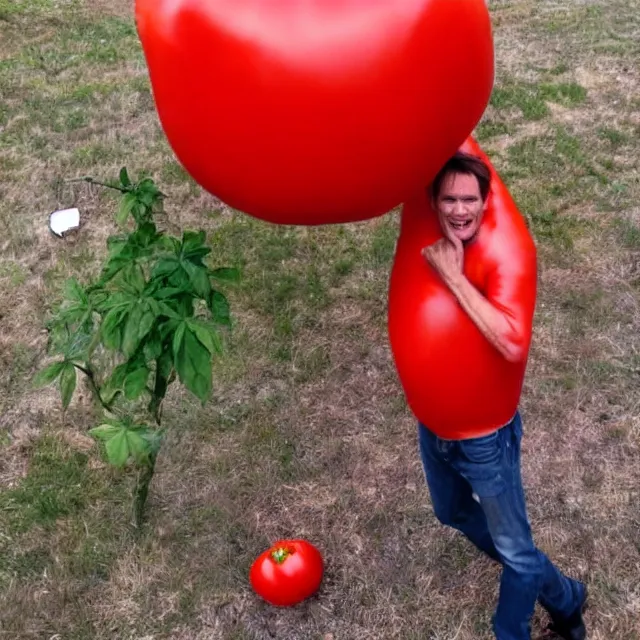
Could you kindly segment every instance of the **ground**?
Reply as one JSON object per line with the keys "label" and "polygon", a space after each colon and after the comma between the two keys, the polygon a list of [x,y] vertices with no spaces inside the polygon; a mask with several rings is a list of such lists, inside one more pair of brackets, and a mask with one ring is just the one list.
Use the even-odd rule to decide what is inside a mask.
{"label": "ground", "polygon": [[[175,160],[159,126],[129,2],[74,0],[0,0],[0,217],[4,231],[0,240],[0,638],[96,639],[488,640],[500,572],[459,536],[439,526],[432,513],[417,454],[414,420],[406,407],[391,359],[386,330],[386,291],[398,228],[397,212],[367,223],[316,229],[273,227],[230,210],[196,186]],[[587,617],[591,640],[640,639],[640,515],[640,173],[640,2],[636,0],[491,0],[497,63],[496,91],[476,133],[528,219],[540,250],[540,285],[533,346],[522,402],[524,475],[535,539],[563,570],[588,582],[592,601]],[[214,248],[213,264],[240,266],[244,281],[231,295],[235,326],[224,357],[216,364],[213,398],[204,409],[180,391],[173,392],[164,413],[169,435],[152,488],[147,528],[136,538],[129,527],[129,478],[107,467],[86,431],[98,418],[87,397],[79,397],[64,415],[54,388],[34,392],[29,380],[45,360],[45,321],[70,274],[85,279],[98,271],[106,237],[115,231],[113,196],[86,184],[65,182],[78,176],[115,177],[121,165],[152,174],[167,194],[167,220],[180,227],[204,228]],[[326,555],[326,577],[319,595],[293,610],[275,610],[254,597],[246,580],[250,563],[271,541],[284,536],[302,536],[316,543]],[[82,210],[83,226],[75,235],[59,241],[47,231],[47,213],[73,204]],[[537,611],[533,637],[538,638],[547,619]]]}

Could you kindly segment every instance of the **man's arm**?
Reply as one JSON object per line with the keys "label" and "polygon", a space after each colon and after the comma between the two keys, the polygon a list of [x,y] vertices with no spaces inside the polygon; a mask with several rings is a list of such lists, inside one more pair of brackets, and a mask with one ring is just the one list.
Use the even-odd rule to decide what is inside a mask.
{"label": "man's arm", "polygon": [[463,260],[463,250],[462,243],[456,243],[446,239],[442,239],[424,250],[425,257],[457,299],[461,306],[488,341],[496,348],[508,362],[522,362],[527,356],[527,345],[512,319],[504,312],[496,307],[476,289],[474,285],[467,279],[462,270]]}
{"label": "man's arm", "polygon": [[458,276],[446,279],[445,283],[456,297],[462,307],[483,334],[489,341],[503,356],[508,362],[521,362],[527,355],[525,347],[521,342],[507,316],[491,304],[462,273]]}

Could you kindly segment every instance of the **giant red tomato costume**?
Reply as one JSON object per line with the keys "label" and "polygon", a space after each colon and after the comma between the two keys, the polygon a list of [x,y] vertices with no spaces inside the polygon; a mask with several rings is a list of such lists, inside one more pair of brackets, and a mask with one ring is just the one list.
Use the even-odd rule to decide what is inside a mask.
{"label": "giant red tomato costume", "polygon": [[161,122],[176,155],[197,182],[231,206],[274,223],[317,224],[362,220],[387,212],[432,179],[436,172],[472,131],[486,107],[493,85],[493,46],[489,14],[484,0],[136,0],[137,24],[149,68],[153,91]]}
{"label": "giant red tomato costume", "polygon": [[[136,16],[161,123],[177,156],[198,183],[235,208],[273,223],[318,224],[346,222],[375,217],[406,201],[390,288],[389,325],[392,350],[409,404],[418,418],[439,435],[456,438],[483,434],[509,421],[516,410],[527,362],[509,363],[490,345],[424,259],[420,250],[442,236],[424,188],[474,129],[488,102],[493,82],[493,46],[486,0],[136,0]],[[478,239],[465,250],[465,274],[492,303],[506,312],[521,335],[523,350],[528,352],[535,299],[536,252],[524,222],[502,182],[494,172],[490,200]],[[467,141],[464,149],[483,155],[473,141]]]}
{"label": "giant red tomato costume", "polygon": [[[526,357],[519,363],[509,363],[485,338],[421,254],[421,250],[442,237],[439,222],[426,193],[424,189],[412,202],[406,204],[402,214],[401,231],[390,283],[389,320],[390,340],[398,371],[410,407],[420,421],[441,437],[451,439],[484,435],[507,423],[515,414],[520,396],[526,365]],[[492,182],[487,209],[477,239],[465,249],[464,274],[492,304],[507,314],[526,354],[529,348],[536,295],[536,249],[525,222],[503,183],[476,143],[470,138],[461,150],[481,156],[492,169]]]}

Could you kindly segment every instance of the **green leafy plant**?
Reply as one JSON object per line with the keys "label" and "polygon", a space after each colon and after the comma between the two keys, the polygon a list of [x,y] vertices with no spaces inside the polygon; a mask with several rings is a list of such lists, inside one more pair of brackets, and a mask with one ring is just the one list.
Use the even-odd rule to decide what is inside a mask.
{"label": "green leafy plant", "polygon": [[68,408],[76,388],[79,373],[85,376],[104,414],[104,421],[88,432],[103,444],[108,461],[116,467],[130,469],[136,473],[133,506],[133,521],[138,528],[143,520],[145,504],[163,437],[162,404],[171,383],[177,379],[204,404],[212,391],[212,359],[223,351],[220,330],[231,327],[229,302],[219,287],[239,280],[238,270],[225,267],[211,269],[206,260],[211,252],[204,232],[185,231],[179,238],[158,229],[156,221],[165,197],[149,177],[133,183],[124,167],[117,183],[101,183],[87,177],[82,180],[119,190],[122,195],[116,219],[121,227],[129,226],[129,231],[110,237],[107,242],[108,256],[98,279],[83,287],[75,278],[66,283],[64,300],[48,325],[50,351],[62,357],[38,373],[34,382],[39,386],[58,383],[64,409]]}

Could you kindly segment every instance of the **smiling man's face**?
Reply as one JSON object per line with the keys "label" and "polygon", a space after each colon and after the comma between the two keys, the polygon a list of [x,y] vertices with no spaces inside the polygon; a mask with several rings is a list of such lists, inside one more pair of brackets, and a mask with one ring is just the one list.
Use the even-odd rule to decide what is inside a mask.
{"label": "smiling man's face", "polygon": [[443,232],[447,231],[458,238],[464,243],[469,242],[475,238],[479,230],[482,219],[487,206],[487,200],[483,201],[478,180],[473,174],[451,172],[446,175],[442,182],[439,193],[434,203]]}

